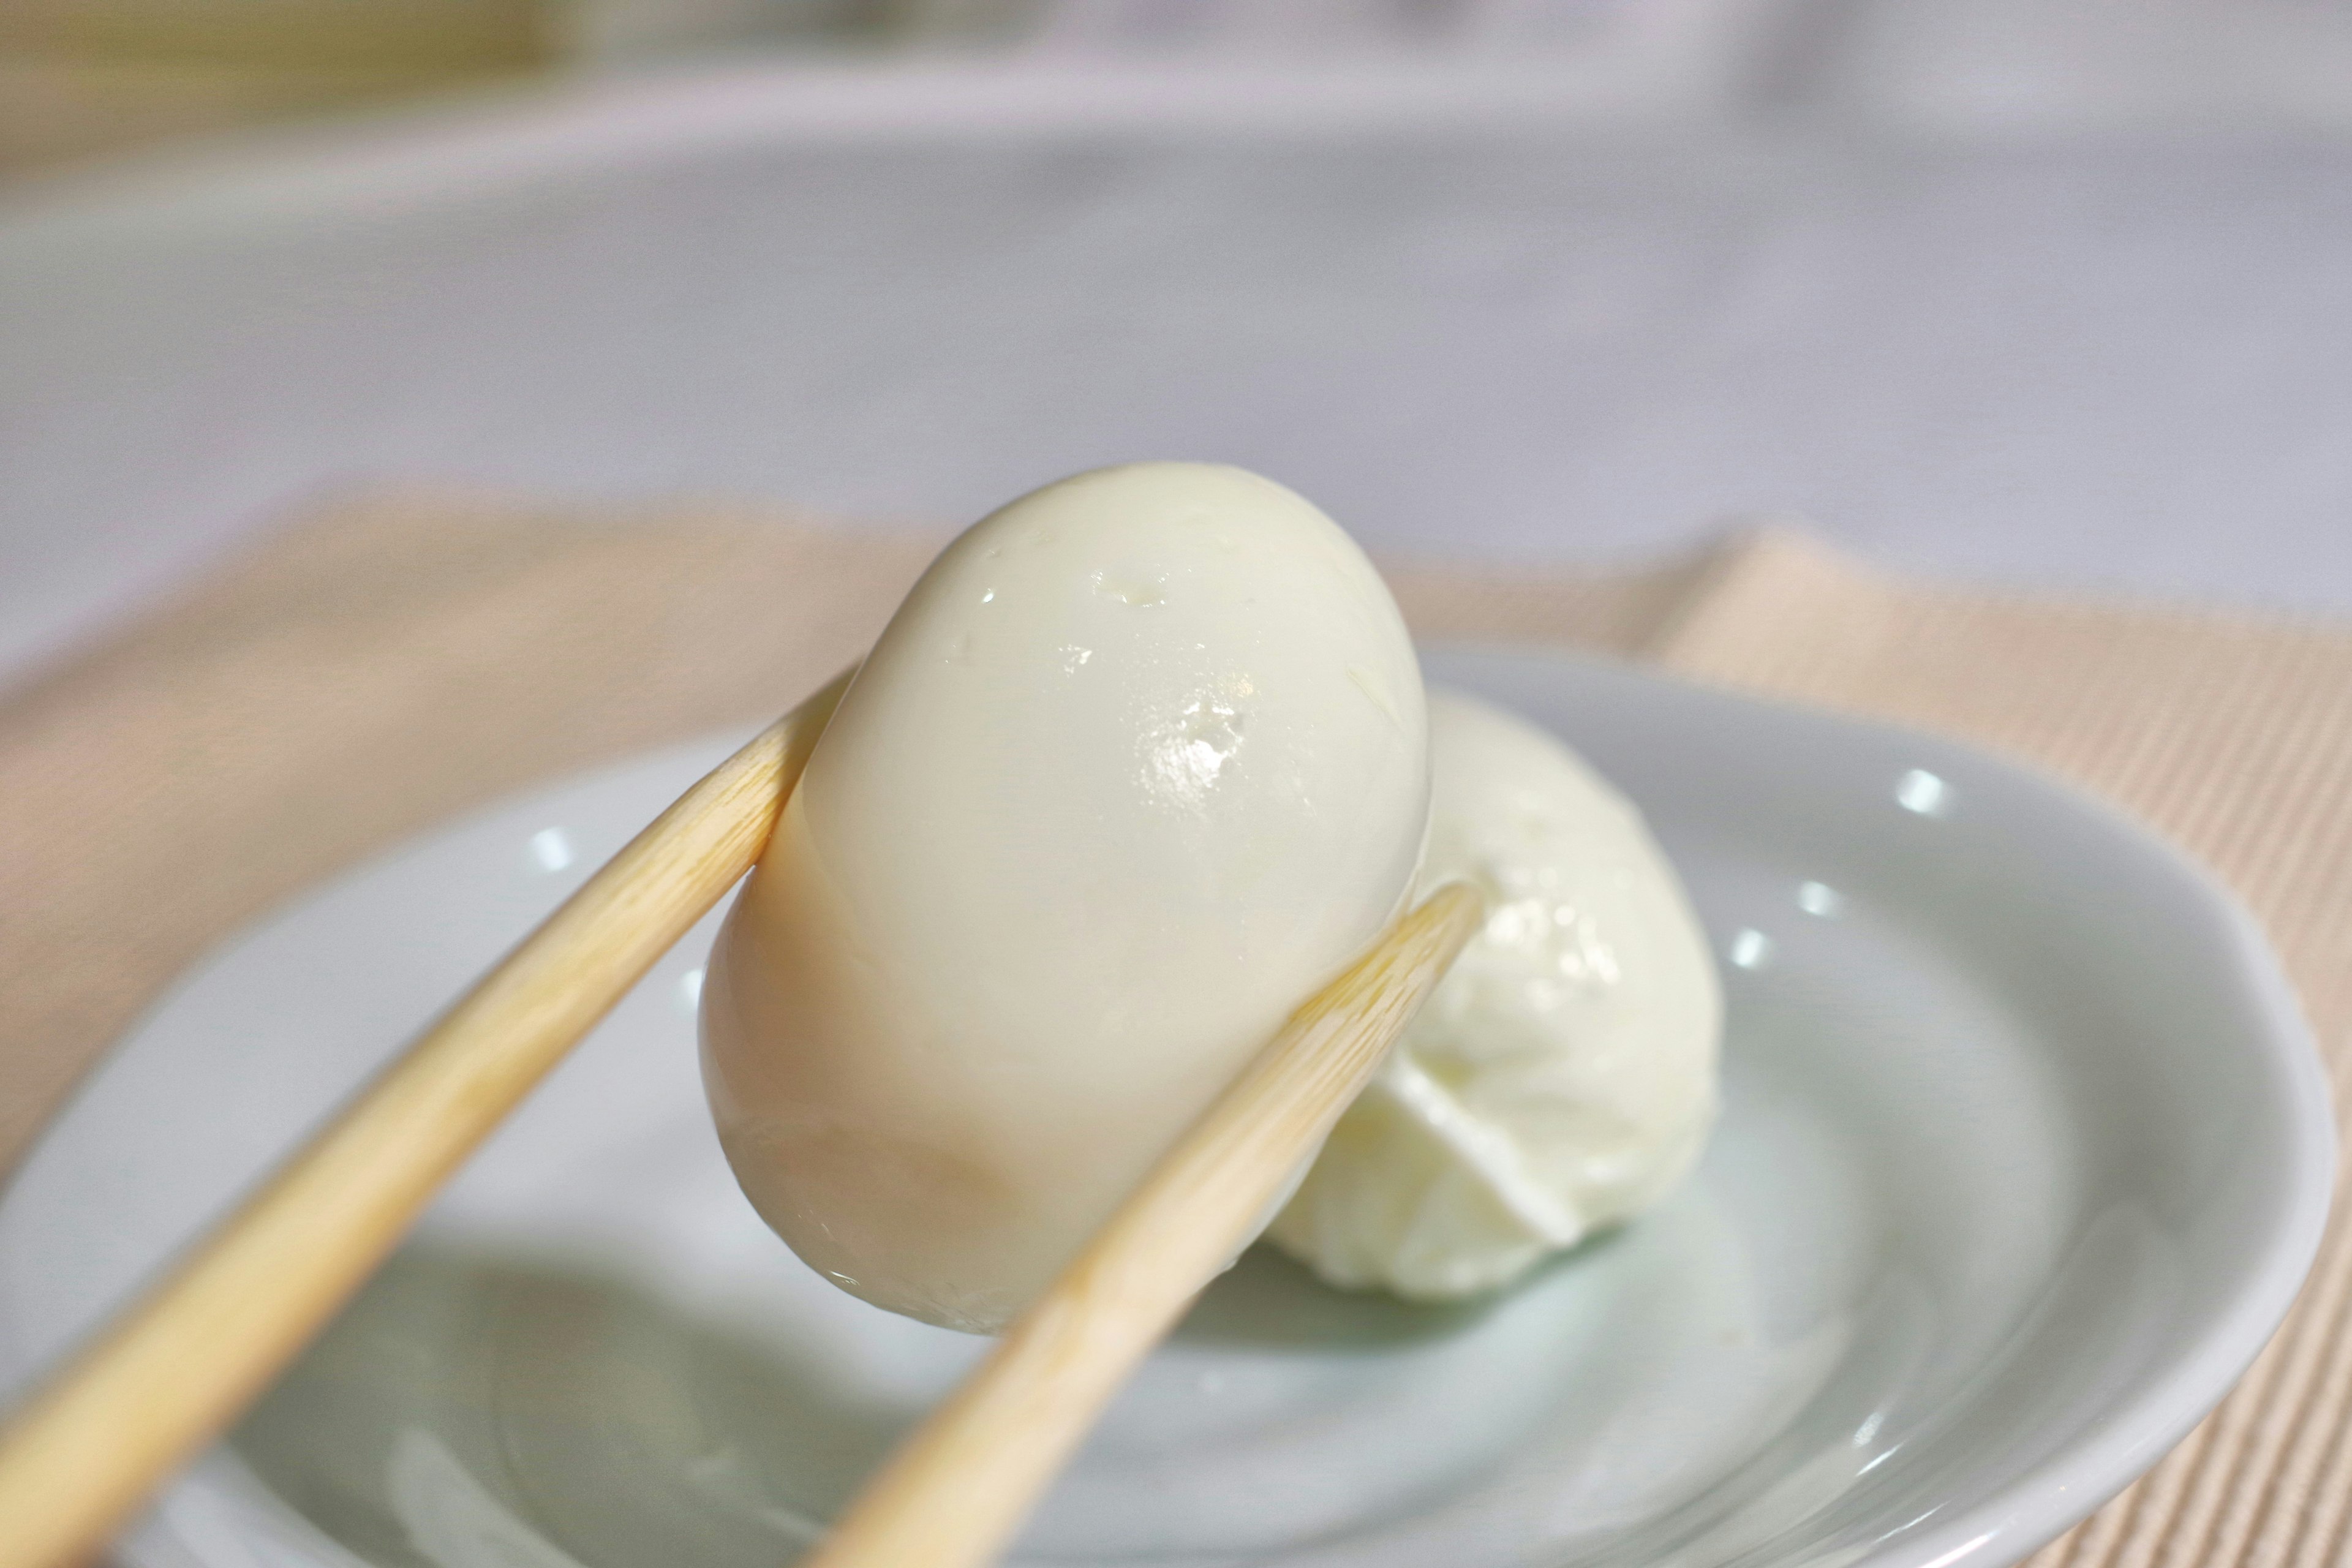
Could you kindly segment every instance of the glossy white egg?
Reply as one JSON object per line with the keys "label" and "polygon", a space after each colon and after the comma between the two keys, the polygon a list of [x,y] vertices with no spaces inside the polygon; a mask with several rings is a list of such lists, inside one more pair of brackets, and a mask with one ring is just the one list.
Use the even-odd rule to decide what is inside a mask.
{"label": "glossy white egg", "polygon": [[1333,521],[1282,486],[1231,467],[1150,462],[1082,474],[1012,502],[955,540],[913,588],[842,701],[719,940],[702,999],[704,1077],[728,1158],[759,1212],[811,1266],[865,1300],[940,1324],[986,1331],[1031,1298],[1289,1012],[1374,937],[1409,890],[1428,819],[1428,747],[1419,666],[1394,603],[1374,569]]}

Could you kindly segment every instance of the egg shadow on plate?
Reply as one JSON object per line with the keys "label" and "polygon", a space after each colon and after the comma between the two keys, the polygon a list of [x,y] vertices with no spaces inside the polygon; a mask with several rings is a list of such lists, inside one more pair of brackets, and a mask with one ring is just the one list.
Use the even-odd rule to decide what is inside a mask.
{"label": "egg shadow on plate", "polygon": [[861,1392],[823,1345],[753,1339],[618,1273],[509,1254],[415,1243],[401,1250],[233,1434],[232,1447],[273,1493],[369,1563],[434,1568],[452,1562],[577,1563],[588,1568],[674,1561],[719,1568],[786,1562],[810,1542],[921,1411]]}
{"label": "egg shadow on plate", "polygon": [[[929,1397],[909,1386],[887,1398],[787,1310],[765,1335],[709,1316],[645,1279],[588,1262],[420,1239],[401,1249],[231,1436],[232,1447],[270,1491],[360,1559],[387,1568],[437,1568],[470,1561],[610,1568],[656,1562],[769,1568],[797,1556],[924,1411]],[[1207,1289],[1171,1338],[1179,1346],[1341,1355],[1438,1341],[1477,1329],[1508,1293],[1438,1306],[1332,1289],[1272,1247],[1255,1247]],[[1534,1271],[1538,1279],[1610,1244],[1604,1237]],[[892,1319],[908,1335],[971,1341]]]}
{"label": "egg shadow on plate", "polygon": [[1380,1290],[1346,1290],[1326,1284],[1300,1263],[1269,1244],[1254,1245],[1234,1267],[1212,1283],[1170,1338],[1175,1343],[1345,1352],[1438,1340],[1477,1329],[1507,1298],[1562,1268],[1573,1268],[1613,1247],[1617,1232],[1611,1229],[1541,1263],[1509,1287],[1458,1302],[1411,1302]]}

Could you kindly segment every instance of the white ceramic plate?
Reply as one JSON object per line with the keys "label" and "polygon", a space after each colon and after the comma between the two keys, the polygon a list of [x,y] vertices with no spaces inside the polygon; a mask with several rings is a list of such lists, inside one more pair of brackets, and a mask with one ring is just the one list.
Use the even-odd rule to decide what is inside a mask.
{"label": "white ceramic plate", "polygon": [[[1796,1563],[1932,1568],[2010,1563],[2074,1521],[2158,1458],[2225,1390],[2273,1329],[2306,1268],[2324,1217],[2334,1150],[2322,1079],[2295,1009],[2252,926],[2200,873],[2114,815],[2037,777],[1952,745],[1545,656],[1436,656],[1432,674],[1490,693],[1567,734],[1643,804],[1685,876],[1727,965],[1727,1115],[1699,1175],[1665,1207],[1487,1306],[1441,1311],[1329,1293],[1263,1252],[1220,1282],[1116,1408],[1024,1540],[1035,1562],[1389,1565]],[[736,1193],[704,1119],[690,1009],[709,923],[683,944],[466,1171],[372,1289],[227,1443],[176,1486],[125,1547],[139,1568],[750,1566],[784,1562],[889,1443],[974,1357],[978,1342],[876,1312],[816,1279],[768,1235]],[[87,1086],[0,1205],[0,1373],[15,1381],[62,1346],[730,743],[723,737],[595,774],[431,836],[345,878],[236,942],[174,994]]]}

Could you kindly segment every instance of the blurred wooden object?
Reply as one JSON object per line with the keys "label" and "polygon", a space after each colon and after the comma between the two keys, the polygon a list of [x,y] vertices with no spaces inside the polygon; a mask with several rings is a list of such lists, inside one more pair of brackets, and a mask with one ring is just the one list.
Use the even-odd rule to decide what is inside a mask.
{"label": "blurred wooden object", "polygon": [[427,93],[541,68],[560,57],[565,37],[559,0],[6,0],[0,4],[0,174],[69,161],[172,138]]}
{"label": "blurred wooden object", "polygon": [[447,72],[522,68],[551,58],[559,34],[550,0],[10,0],[0,7],[0,52],[25,56],[163,65],[205,63],[293,71]]}
{"label": "blurred wooden object", "polygon": [[887,39],[902,31],[891,0],[0,0],[0,177],[181,138],[455,91],[571,66],[592,68],[686,53]]}

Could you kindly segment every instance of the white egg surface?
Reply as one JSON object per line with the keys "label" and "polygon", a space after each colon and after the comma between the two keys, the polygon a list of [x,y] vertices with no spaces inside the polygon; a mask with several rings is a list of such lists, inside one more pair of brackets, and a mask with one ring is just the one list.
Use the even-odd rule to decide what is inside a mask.
{"label": "white egg surface", "polygon": [[1284,1018],[1374,938],[1410,890],[1428,818],[1429,752],[1419,666],[1394,603],[1372,566],[1333,521],[1282,486],[1231,467],[1150,462],[1081,474],[1012,502],[953,541],[910,592],[844,697],[717,945],[701,1003],[704,1078],[725,1152],[751,1203],[803,1259],[854,1295],[936,1324],[982,1331],[998,1326],[1035,1294]]}
{"label": "white egg surface", "polygon": [[1268,1235],[1334,1285],[1382,1288],[1412,1299],[1446,1299],[1496,1289],[1553,1253],[1657,1200],[1694,1163],[1714,1117],[1721,996],[1709,947],[1671,868],[1633,805],[1548,732],[1468,696],[1435,689],[1429,696],[1434,798],[1421,887],[1466,879],[1486,896],[1488,917],[1368,1089],[1341,1119],[1308,1174]]}

